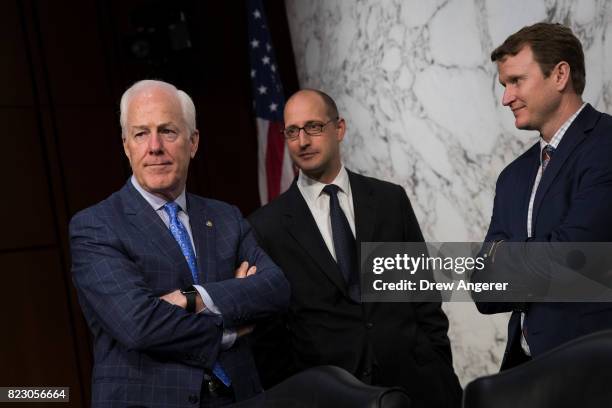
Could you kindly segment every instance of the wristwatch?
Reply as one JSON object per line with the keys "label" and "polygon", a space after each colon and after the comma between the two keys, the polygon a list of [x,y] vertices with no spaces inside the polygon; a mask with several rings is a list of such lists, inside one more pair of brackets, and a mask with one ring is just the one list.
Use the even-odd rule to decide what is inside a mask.
{"label": "wristwatch", "polygon": [[181,289],[180,292],[185,296],[187,300],[186,311],[190,312],[195,313],[196,309],[196,297],[198,293],[196,289],[193,285],[191,285],[185,289]]}

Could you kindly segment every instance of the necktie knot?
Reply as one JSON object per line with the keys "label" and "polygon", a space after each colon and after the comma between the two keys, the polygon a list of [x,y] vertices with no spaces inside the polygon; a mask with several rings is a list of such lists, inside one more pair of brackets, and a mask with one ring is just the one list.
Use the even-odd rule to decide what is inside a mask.
{"label": "necktie knot", "polygon": [[547,145],[543,148],[542,153],[542,170],[543,172],[546,168],[555,150],[555,148],[550,145]]}
{"label": "necktie knot", "polygon": [[555,150],[555,148],[550,145],[546,145],[543,150],[543,156],[549,160],[552,156]]}
{"label": "necktie knot", "polygon": [[337,194],[340,189],[340,187],[334,184],[328,184],[323,188],[323,192],[324,192],[332,197],[337,196]]}
{"label": "necktie knot", "polygon": [[175,202],[167,202],[163,207],[166,212],[170,218],[171,219],[176,219],[177,215],[180,210],[180,209],[179,205]]}

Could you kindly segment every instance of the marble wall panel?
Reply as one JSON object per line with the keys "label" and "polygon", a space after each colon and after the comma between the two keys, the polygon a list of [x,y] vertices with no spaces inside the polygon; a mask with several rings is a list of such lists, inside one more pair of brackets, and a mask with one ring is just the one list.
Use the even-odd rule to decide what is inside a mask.
{"label": "marble wall panel", "polygon": [[[320,88],[335,98],[349,127],[343,146],[344,163],[352,170],[400,184],[407,190],[427,241],[481,241],[490,220],[496,178],[502,169],[538,139],[536,134],[514,129],[512,112],[500,105],[502,89],[497,81],[496,68],[489,58],[490,52],[509,35],[524,26],[540,21],[560,22],[570,26],[584,44],[588,79],[583,98],[601,111],[612,112],[612,5],[606,0],[427,0],[285,0],[301,87]],[[482,316],[469,304],[447,304],[456,369],[463,384],[478,376],[497,371],[505,343],[507,316]]]}

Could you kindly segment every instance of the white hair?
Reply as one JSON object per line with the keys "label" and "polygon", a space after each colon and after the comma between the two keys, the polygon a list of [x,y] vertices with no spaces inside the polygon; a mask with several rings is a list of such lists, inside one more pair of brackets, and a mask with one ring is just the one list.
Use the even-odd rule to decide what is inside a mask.
{"label": "white hair", "polygon": [[189,95],[185,92],[176,88],[174,85],[158,80],[142,80],[135,83],[123,93],[120,102],[120,123],[122,131],[122,137],[125,138],[127,130],[126,128],[127,122],[127,113],[129,105],[133,97],[145,91],[153,88],[164,89],[176,95],[181,107],[183,119],[188,129],[190,137],[196,130],[196,115],[194,103]]}

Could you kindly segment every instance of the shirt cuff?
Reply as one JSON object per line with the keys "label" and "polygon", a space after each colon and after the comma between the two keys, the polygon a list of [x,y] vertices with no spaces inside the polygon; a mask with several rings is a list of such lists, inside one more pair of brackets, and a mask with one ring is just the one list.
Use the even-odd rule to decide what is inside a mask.
{"label": "shirt cuff", "polygon": [[[202,286],[198,285],[194,285],[195,289],[197,290],[201,297],[205,307],[201,312],[202,313],[210,315],[219,315],[221,314],[218,308],[214,304],[211,298],[207,292]],[[221,349],[226,350],[232,347],[237,337],[237,332],[233,329],[224,329],[223,332],[221,342]]]}
{"label": "shirt cuff", "polygon": [[212,299],[206,290],[202,286],[198,285],[194,285],[195,288],[199,293],[205,307],[201,312],[205,314],[214,315],[221,315],[220,311],[215,305]]}
{"label": "shirt cuff", "polygon": [[221,343],[221,349],[225,351],[226,350],[232,347],[237,337],[237,331],[234,329],[225,329],[223,332]]}

